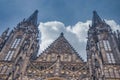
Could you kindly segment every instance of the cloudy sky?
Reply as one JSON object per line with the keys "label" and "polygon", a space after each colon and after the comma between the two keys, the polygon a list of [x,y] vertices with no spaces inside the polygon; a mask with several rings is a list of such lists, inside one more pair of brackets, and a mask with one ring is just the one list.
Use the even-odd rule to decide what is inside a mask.
{"label": "cloudy sky", "polygon": [[117,29],[119,29],[120,19],[120,0],[0,0],[0,33],[8,27],[12,28],[11,29],[17,25],[17,23],[18,23],[24,19],[22,18],[26,18],[31,14],[37,9],[39,10],[38,23],[40,23],[39,27],[41,34],[41,50],[43,50],[53,41],[58,37],[61,32],[64,32],[65,36],[68,40],[83,58],[85,59],[85,47],[86,39],[87,35],[86,34],[88,27],[89,24],[91,24],[92,15],[92,11],[95,10],[97,11],[100,16],[104,19],[106,19],[106,22],[110,25],[111,25],[114,30]]}

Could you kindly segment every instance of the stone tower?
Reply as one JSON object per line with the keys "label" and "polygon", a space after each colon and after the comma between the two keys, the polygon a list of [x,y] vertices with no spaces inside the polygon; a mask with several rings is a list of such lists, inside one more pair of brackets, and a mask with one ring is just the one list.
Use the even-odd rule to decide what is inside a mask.
{"label": "stone tower", "polygon": [[89,26],[88,35],[87,48],[86,46],[87,56],[87,61],[89,65],[90,76],[91,80],[120,80],[120,34],[118,30],[117,33],[113,33],[111,27],[107,24],[106,23],[106,22],[99,17],[96,11],[93,11],[93,15],[92,24],[93,25]]}
{"label": "stone tower", "polygon": [[35,59],[39,48],[39,44],[37,43],[39,43],[38,36],[39,32],[38,31],[37,16],[38,12],[37,10],[27,19],[25,19],[21,22],[9,33],[8,32],[9,28],[3,32],[1,36],[0,37],[0,80],[25,80],[23,79],[25,74],[26,74],[26,69],[29,63],[29,61]]}

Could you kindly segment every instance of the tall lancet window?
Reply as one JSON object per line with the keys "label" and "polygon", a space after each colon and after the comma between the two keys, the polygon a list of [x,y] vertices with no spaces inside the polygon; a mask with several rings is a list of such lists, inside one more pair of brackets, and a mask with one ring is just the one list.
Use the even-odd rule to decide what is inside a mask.
{"label": "tall lancet window", "polygon": [[15,39],[10,48],[10,49],[4,59],[6,61],[11,61],[12,58],[15,52],[14,48],[15,49],[16,49],[20,43],[21,42],[21,38],[19,37]]}
{"label": "tall lancet window", "polygon": [[10,52],[9,50],[4,60],[7,61],[11,61],[12,57],[13,57],[14,51],[10,50]]}
{"label": "tall lancet window", "polygon": [[111,47],[109,41],[107,40],[103,40],[103,44],[106,51],[111,51]]}
{"label": "tall lancet window", "polygon": [[11,44],[11,48],[18,48],[16,47],[20,44],[21,38],[16,38],[12,45]]}
{"label": "tall lancet window", "polygon": [[115,63],[115,59],[112,53],[106,53],[107,59],[108,59],[108,63]]}
{"label": "tall lancet window", "polygon": [[113,53],[112,54],[111,50],[112,52],[110,44],[108,40],[103,40],[104,49],[105,49],[108,62],[109,63],[115,63],[115,59]]}

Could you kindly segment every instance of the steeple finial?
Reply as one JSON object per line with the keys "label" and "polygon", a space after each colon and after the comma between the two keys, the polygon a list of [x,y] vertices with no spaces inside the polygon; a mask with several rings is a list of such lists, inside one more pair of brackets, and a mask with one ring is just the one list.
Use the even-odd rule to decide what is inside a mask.
{"label": "steeple finial", "polygon": [[38,10],[35,10],[35,11],[26,21],[32,24],[37,25],[37,22]]}
{"label": "steeple finial", "polygon": [[64,36],[64,34],[65,33],[61,32],[60,36]]}
{"label": "steeple finial", "polygon": [[95,25],[102,22],[102,21],[100,17],[99,16],[96,11],[93,11],[93,15],[92,24],[93,26],[97,26]]}

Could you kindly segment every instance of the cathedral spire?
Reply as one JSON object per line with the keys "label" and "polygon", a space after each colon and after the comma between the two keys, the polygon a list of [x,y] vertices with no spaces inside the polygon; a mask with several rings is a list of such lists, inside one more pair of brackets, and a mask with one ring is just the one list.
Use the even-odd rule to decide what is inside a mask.
{"label": "cathedral spire", "polygon": [[38,11],[37,9],[26,21],[32,24],[37,25],[37,21]]}
{"label": "cathedral spire", "polygon": [[102,20],[99,16],[96,11],[93,11],[93,14],[92,25],[95,26],[100,23],[102,22]]}

